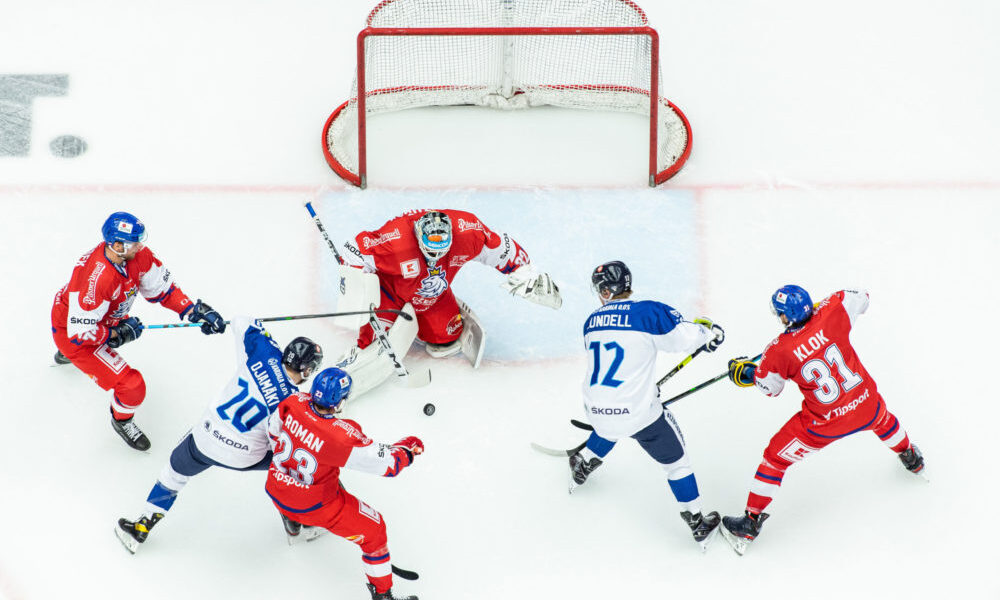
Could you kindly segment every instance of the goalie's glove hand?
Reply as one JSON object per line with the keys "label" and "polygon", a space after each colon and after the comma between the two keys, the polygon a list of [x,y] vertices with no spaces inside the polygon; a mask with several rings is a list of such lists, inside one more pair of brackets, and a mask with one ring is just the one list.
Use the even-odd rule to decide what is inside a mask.
{"label": "goalie's glove hand", "polygon": [[561,308],[562,302],[561,296],[557,285],[547,273],[538,273],[530,263],[520,267],[515,271],[509,274],[507,280],[500,286],[512,294],[517,295],[535,303],[555,309]]}
{"label": "goalie's glove hand", "polygon": [[706,317],[702,317],[692,320],[696,324],[702,325],[712,333],[714,337],[703,346],[703,349],[708,352],[713,352],[722,344],[725,338],[725,333],[722,327],[716,324],[710,319]]}
{"label": "goalie's glove hand", "polygon": [[755,372],[757,365],[744,356],[731,359],[728,363],[728,378],[735,384],[740,387],[750,387],[755,385]]}
{"label": "goalie's glove hand", "polygon": [[195,305],[187,311],[186,315],[189,321],[193,323],[202,323],[200,328],[203,333],[207,335],[215,333],[224,333],[226,328],[226,323],[219,313],[210,306],[199,299]]}
{"label": "goalie's glove hand", "polygon": [[139,318],[135,317],[129,317],[116,326],[112,327],[110,331],[114,332],[114,336],[110,337],[107,344],[110,348],[117,348],[129,342],[131,342],[139,338],[144,328]]}

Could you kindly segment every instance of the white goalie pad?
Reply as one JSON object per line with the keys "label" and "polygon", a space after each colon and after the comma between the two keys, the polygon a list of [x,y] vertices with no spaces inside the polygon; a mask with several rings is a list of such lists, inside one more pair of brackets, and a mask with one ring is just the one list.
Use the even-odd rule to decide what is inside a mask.
{"label": "white goalie pad", "polygon": [[463,323],[463,330],[459,339],[462,353],[469,361],[475,370],[480,366],[484,353],[485,347],[486,335],[476,314],[470,309],[466,303],[456,298],[460,311]]}
{"label": "white goalie pad", "polygon": [[[361,269],[345,265],[338,265],[338,282],[337,308],[338,312],[367,311],[372,304],[379,304],[380,294],[378,276],[373,273],[365,273]],[[341,324],[350,328],[357,328],[367,323],[367,315],[362,314],[354,317],[345,317]]]}
{"label": "white goalie pad", "polygon": [[[390,377],[395,377],[395,368],[392,361],[376,339],[362,351],[355,346],[337,361],[336,366],[346,371],[352,378],[352,387],[349,399],[354,399],[377,386]],[[405,356],[416,336],[418,328],[412,306],[408,302],[401,310],[415,318],[409,321],[399,316],[387,331],[387,339],[399,357]]]}

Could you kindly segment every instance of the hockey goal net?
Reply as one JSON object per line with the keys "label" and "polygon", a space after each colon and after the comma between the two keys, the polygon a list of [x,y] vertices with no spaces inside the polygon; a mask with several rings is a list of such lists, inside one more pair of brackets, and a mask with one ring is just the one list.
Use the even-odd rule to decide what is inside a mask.
{"label": "hockey goal net", "polygon": [[375,114],[425,106],[476,105],[501,109],[518,109],[543,105],[581,109],[630,112],[649,117],[649,185],[654,186],[677,174],[690,153],[691,133],[688,121],[679,109],[659,94],[659,39],[642,9],[630,0],[383,0],[372,10],[357,40],[357,70],[350,98],[329,116],[323,130],[324,152],[328,163],[341,178],[362,188],[366,186],[366,118]]}

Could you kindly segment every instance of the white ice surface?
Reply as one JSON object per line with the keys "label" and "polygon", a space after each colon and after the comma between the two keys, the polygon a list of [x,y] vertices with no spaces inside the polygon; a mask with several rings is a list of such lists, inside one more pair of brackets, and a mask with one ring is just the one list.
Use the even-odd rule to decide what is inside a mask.
{"label": "white ice surface", "polygon": [[[992,315],[1000,219],[998,39],[999,4],[983,1],[810,4],[788,0],[686,4],[647,0],[645,9],[663,37],[664,91],[691,119],[696,145],[686,169],[664,187],[644,188],[643,122],[638,117],[548,110],[506,115],[471,109],[408,111],[372,119],[369,191],[349,190],[326,166],[320,151],[320,125],[351,87],[354,39],[372,0],[288,3],[116,1],[7,3],[0,19],[0,72],[70,74],[68,95],[35,100],[31,156],[0,159],[0,271],[7,338],[3,356],[6,457],[0,461],[0,597],[10,600],[61,598],[366,598],[357,548],[333,537],[289,548],[263,485],[264,474],[211,470],[194,479],[136,557],[128,555],[111,532],[118,516],[135,517],[169,452],[232,373],[231,342],[190,330],[149,331],[122,352],[147,380],[148,396],[136,419],[154,443],[145,455],[126,448],[108,425],[108,396],[71,367],[49,368],[54,347],[48,332],[51,300],[80,254],[97,243],[99,225],[112,210],[132,210],[149,225],[151,245],[192,298],[204,298],[224,314],[281,315],[329,311],[329,256],[301,204],[312,199],[336,236],[376,226],[403,208],[435,205],[468,208],[516,236],[563,287],[567,303],[559,313],[503,296],[498,275],[470,264],[455,288],[476,309],[491,336],[487,359],[477,373],[461,358],[433,361],[415,349],[408,360],[434,371],[434,384],[411,392],[386,386],[349,407],[371,436],[388,441],[417,433],[429,450],[396,480],[345,473],[345,486],[386,515],[394,563],[421,572],[421,580],[397,586],[426,600],[492,598],[998,598],[997,553],[990,526],[997,504],[994,429],[999,415],[991,381],[998,327]],[[584,438],[567,420],[582,415],[578,391],[585,357],[578,349],[580,318],[592,304],[586,280],[594,264],[614,257],[634,265],[639,293],[674,304],[689,317],[707,313],[727,328],[728,339],[719,356],[698,357],[666,389],[675,394],[722,371],[729,356],[757,353],[779,330],[766,305],[773,288],[794,281],[819,296],[843,287],[869,287],[873,306],[857,325],[853,341],[891,408],[926,454],[932,484],[911,476],[871,433],[841,441],[790,470],[761,537],[741,559],[720,540],[703,556],[689,538],[660,470],[634,443],[622,443],[586,486],[568,497],[566,462],[534,453],[527,445],[573,446]],[[737,514],[766,441],[799,406],[794,389],[775,400],[722,382],[676,404],[707,508]],[[270,327],[279,341],[310,334],[335,356],[354,335],[328,321],[294,321]],[[52,157],[47,141],[67,132],[87,139],[89,151],[75,160]],[[173,322],[172,312],[138,301],[134,313],[148,323]],[[433,418],[419,411],[428,400],[438,405]],[[663,356],[664,373],[680,358]]]}

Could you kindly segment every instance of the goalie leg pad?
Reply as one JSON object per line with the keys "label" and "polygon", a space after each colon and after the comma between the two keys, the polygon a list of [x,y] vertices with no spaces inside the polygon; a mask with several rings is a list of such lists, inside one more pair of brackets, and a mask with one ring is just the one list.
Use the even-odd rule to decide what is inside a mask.
{"label": "goalie leg pad", "polygon": [[476,314],[470,309],[466,303],[456,298],[460,311],[463,323],[463,330],[459,340],[461,347],[461,351],[473,366],[474,369],[480,366],[484,353],[485,347],[486,335]]}
{"label": "goalie leg pad", "polygon": [[[366,311],[373,303],[378,304],[380,297],[380,290],[378,276],[373,273],[365,273],[361,269],[344,265],[338,265],[338,272],[339,285],[338,289],[337,310],[341,312],[360,311]],[[367,318],[364,314],[356,317],[347,317],[353,321],[342,321],[346,325],[353,327],[359,327],[367,322]]]}
{"label": "goalie leg pad", "polygon": [[[353,348],[335,364],[350,374],[353,381],[351,395],[352,399],[376,387],[395,373],[393,363],[378,343],[372,343],[363,349]],[[412,305],[408,303],[401,310],[414,317],[411,321],[398,317],[386,333],[391,345],[399,358],[404,357],[416,337],[418,328]]]}

